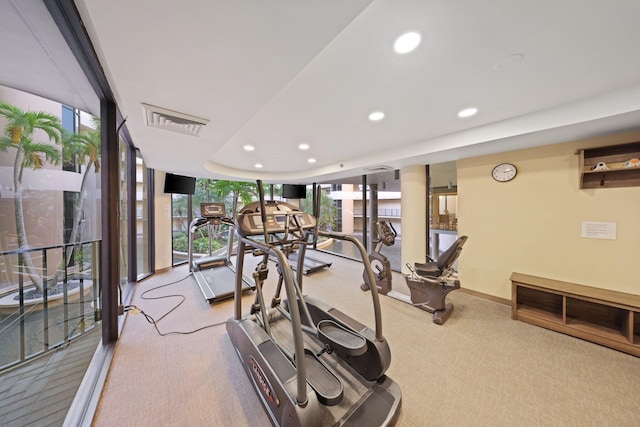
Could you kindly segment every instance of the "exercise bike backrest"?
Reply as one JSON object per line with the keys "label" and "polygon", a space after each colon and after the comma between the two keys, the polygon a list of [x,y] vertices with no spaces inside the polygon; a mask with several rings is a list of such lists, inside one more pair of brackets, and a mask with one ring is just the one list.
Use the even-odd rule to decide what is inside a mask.
{"label": "exercise bike backrest", "polygon": [[460,236],[452,245],[439,256],[437,262],[437,266],[440,271],[443,271],[452,267],[455,262],[458,258],[462,250],[463,246],[467,240],[469,236]]}

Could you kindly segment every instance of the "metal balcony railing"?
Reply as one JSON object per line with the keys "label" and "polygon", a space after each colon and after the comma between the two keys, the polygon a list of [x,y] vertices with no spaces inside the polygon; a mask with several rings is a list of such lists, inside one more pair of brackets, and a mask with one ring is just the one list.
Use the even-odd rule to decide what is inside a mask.
{"label": "metal balcony railing", "polygon": [[[101,317],[99,301],[100,291],[100,239],[72,244],[59,245],[30,249],[22,249],[0,252],[0,343],[0,371],[22,363],[65,344],[94,328]],[[35,273],[45,284],[42,291],[38,290],[32,280]],[[28,273],[27,257],[31,259],[34,269]],[[68,255],[74,260],[70,263],[66,262]]]}
{"label": "metal balcony railing", "polygon": [[[377,216],[379,217],[396,218],[400,218],[401,216],[401,209],[399,208],[379,208],[377,212]],[[353,211],[353,215],[356,216],[362,216],[363,211],[361,210],[363,209],[354,209]]]}

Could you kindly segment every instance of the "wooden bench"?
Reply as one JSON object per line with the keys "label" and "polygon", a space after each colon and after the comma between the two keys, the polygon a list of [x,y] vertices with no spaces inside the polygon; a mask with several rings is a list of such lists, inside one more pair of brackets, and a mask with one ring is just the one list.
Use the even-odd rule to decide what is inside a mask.
{"label": "wooden bench", "polygon": [[550,329],[634,355],[640,357],[640,295],[629,294],[528,275],[514,272],[511,276],[512,285],[511,318]]}

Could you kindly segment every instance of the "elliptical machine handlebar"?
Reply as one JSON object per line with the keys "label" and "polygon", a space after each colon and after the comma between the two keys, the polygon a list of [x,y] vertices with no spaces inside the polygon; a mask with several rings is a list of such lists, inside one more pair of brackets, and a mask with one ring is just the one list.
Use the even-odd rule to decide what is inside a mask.
{"label": "elliptical machine handlebar", "polygon": [[[350,242],[354,244],[360,253],[364,266],[364,273],[368,278],[370,283],[375,283],[375,275],[373,271],[369,257],[364,246],[360,240],[348,234],[323,230],[323,231],[318,230],[318,234],[327,237]],[[377,340],[381,341],[384,339],[382,329],[382,320],[380,302],[377,288],[373,286],[371,292],[374,309],[375,325],[375,335]]]}

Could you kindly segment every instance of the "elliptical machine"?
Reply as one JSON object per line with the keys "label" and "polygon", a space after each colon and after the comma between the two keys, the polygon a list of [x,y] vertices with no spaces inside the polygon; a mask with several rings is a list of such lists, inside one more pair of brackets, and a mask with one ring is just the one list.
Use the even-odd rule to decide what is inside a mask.
{"label": "elliptical machine", "polygon": [[[448,293],[460,288],[460,282],[456,277],[453,265],[459,256],[468,237],[461,236],[444,252],[435,260],[429,257],[426,263],[405,264],[412,273],[404,276],[410,291],[410,297],[396,291],[392,290],[392,280],[390,263],[387,257],[380,252],[383,245],[390,246],[394,244],[397,233],[391,224],[380,220],[377,224],[379,235],[375,248],[369,255],[372,263],[378,271],[376,278],[376,287],[379,293],[386,295],[412,305],[433,314],[433,322],[439,325],[443,325],[453,312],[454,307],[452,303],[447,303],[445,299]],[[361,288],[364,292],[370,289],[366,274]]]}
{"label": "elliptical machine", "polygon": [[[265,201],[261,181],[257,181],[260,201],[248,204],[237,214],[236,227],[239,237],[235,287],[234,316],[226,322],[227,332],[245,370],[273,424],[282,426],[361,425],[392,426],[396,421],[401,403],[401,392],[399,386],[385,374],[391,359],[388,343],[382,335],[382,323],[377,292],[372,292],[376,327],[373,331],[337,309],[309,296],[303,295],[300,283],[302,272],[298,268],[296,279],[286,254],[292,246],[300,245],[299,267],[304,260],[304,248],[311,243],[308,238],[322,234],[344,240],[355,241],[372,281],[374,276],[362,244],[353,237],[335,233],[318,231],[316,217],[285,202]],[[246,252],[263,258],[252,275],[256,284],[256,301],[248,315],[242,315],[242,273]],[[280,280],[278,288],[284,287],[287,299],[280,302],[278,294],[270,307],[266,304],[262,285],[267,278],[269,256],[276,258]]]}

